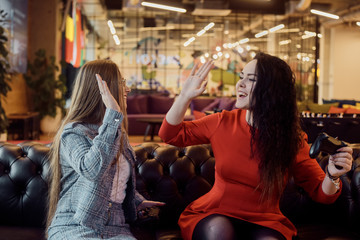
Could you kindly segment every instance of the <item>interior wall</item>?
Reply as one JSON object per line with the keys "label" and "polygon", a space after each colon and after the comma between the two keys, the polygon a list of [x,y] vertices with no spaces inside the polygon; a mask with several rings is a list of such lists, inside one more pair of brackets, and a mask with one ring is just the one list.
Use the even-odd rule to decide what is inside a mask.
{"label": "interior wall", "polygon": [[330,56],[331,60],[330,67],[333,73],[332,75],[333,79],[332,98],[339,99],[353,99],[360,100],[360,93],[359,95],[360,84],[360,28],[348,27],[340,26],[332,29],[331,38],[331,52]]}
{"label": "interior wall", "polygon": [[[55,56],[58,63],[61,56],[60,39],[61,41],[60,29],[61,21],[60,14],[61,4],[56,0],[43,1],[41,0],[28,0],[28,59],[30,60],[34,59],[35,52],[41,48],[45,49],[47,56]],[[12,89],[8,94],[6,100],[3,104],[6,114],[21,113],[25,113],[31,111],[30,101],[27,86],[21,73],[13,73],[10,85]]]}
{"label": "interior wall", "polygon": [[28,34],[28,53],[29,59],[33,59],[35,55],[35,52],[41,48],[45,49],[48,57],[52,55],[58,58],[59,51],[59,43],[60,25],[58,14],[60,14],[59,10],[59,4],[57,0],[49,0],[45,1],[41,0],[28,0]]}
{"label": "interior wall", "polygon": [[7,115],[17,113],[25,113],[29,111],[29,107],[28,102],[29,101],[25,81],[22,74],[17,73],[12,75],[11,81],[9,84],[12,90],[8,92],[6,100],[2,101],[2,104]]}

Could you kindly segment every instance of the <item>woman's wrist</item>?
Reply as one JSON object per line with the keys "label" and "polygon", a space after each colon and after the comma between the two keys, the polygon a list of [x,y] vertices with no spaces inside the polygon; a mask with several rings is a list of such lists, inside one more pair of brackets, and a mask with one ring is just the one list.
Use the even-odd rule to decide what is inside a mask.
{"label": "woman's wrist", "polygon": [[341,189],[340,188],[340,177],[338,176],[332,176],[329,171],[328,168],[328,166],[326,166],[326,175],[334,185],[337,190]]}
{"label": "woman's wrist", "polygon": [[335,176],[331,175],[328,169],[328,166],[326,166],[326,175],[332,180],[338,180],[339,178],[339,176]]}

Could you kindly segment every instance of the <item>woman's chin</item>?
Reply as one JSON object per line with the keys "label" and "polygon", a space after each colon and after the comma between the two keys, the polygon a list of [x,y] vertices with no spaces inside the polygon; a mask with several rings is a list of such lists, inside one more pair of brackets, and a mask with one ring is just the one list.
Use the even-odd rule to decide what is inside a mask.
{"label": "woman's chin", "polygon": [[235,107],[239,109],[242,109],[247,110],[248,108],[247,104],[241,103],[243,102],[238,102],[238,100],[235,104]]}

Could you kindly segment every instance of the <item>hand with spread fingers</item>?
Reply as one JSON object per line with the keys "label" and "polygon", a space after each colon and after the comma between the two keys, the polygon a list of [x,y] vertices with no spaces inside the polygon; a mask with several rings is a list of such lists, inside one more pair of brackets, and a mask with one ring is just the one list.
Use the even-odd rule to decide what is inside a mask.
{"label": "hand with spread fingers", "polygon": [[96,77],[99,88],[100,93],[102,97],[102,99],[106,107],[114,110],[118,112],[122,112],[118,103],[112,95],[108,87],[107,83],[103,80],[99,74],[96,74]]}
{"label": "hand with spread fingers", "polygon": [[213,67],[214,66],[214,62],[212,61],[208,61],[204,64],[197,70],[198,66],[198,64],[195,65],[192,70],[190,75],[185,82],[181,91],[180,96],[184,97],[189,100],[190,100],[202,94],[205,90],[205,89],[207,82],[205,80],[209,72]]}
{"label": "hand with spread fingers", "polygon": [[168,112],[166,116],[167,122],[173,125],[179,124],[183,119],[185,115],[187,109],[192,99],[200,95],[204,92],[207,83],[206,78],[209,72],[213,68],[214,64],[213,61],[208,61],[204,64],[197,70],[198,64],[194,66],[189,76],[184,83],[180,94]]}

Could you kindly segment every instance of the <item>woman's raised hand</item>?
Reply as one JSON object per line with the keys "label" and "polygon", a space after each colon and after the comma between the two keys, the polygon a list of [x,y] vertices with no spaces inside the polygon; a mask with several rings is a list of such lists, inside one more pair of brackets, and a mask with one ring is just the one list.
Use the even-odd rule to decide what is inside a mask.
{"label": "woman's raised hand", "polygon": [[181,91],[180,95],[188,100],[190,100],[202,94],[205,90],[205,89],[207,82],[205,80],[209,72],[213,67],[214,65],[213,61],[208,61],[204,64],[197,70],[198,64],[195,65],[192,70],[189,77],[186,80]]}
{"label": "woman's raised hand", "polygon": [[99,74],[96,74],[96,77],[99,88],[100,93],[103,101],[106,107],[112,109],[116,111],[121,112],[120,107],[118,103],[112,95],[108,87],[106,82],[103,80]]}

